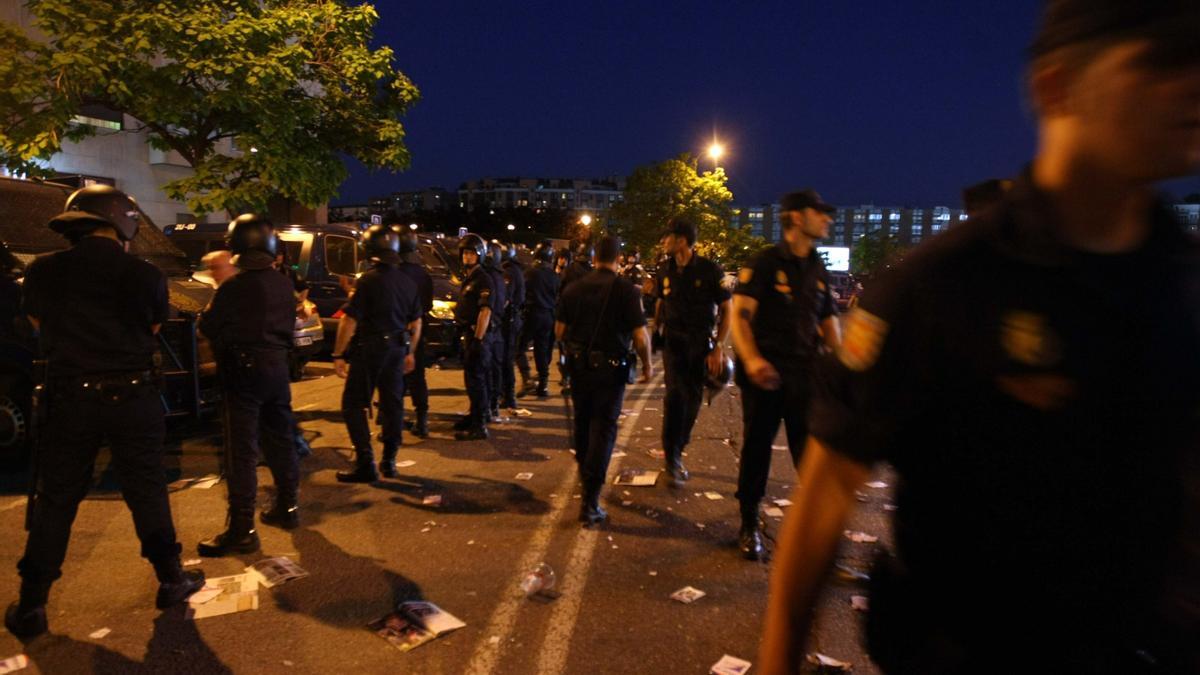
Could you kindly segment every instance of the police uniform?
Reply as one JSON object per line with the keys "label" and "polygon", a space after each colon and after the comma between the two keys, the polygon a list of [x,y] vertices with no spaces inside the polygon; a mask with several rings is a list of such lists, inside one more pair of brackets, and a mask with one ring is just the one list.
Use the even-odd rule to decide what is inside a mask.
{"label": "police uniform", "polygon": [[458,430],[464,432],[474,432],[473,437],[486,437],[487,422],[490,418],[490,403],[488,399],[488,385],[491,342],[487,337],[480,341],[474,337],[479,313],[484,309],[495,311],[495,295],[491,275],[484,269],[482,264],[476,264],[469,272],[461,287],[459,299],[455,307],[456,322],[463,333],[464,381],[470,403],[468,416],[459,422]]}
{"label": "police uniform", "polygon": [[583,490],[583,502],[580,519],[589,524],[602,521],[607,516],[599,504],[599,495],[605,480],[617,431],[617,424],[630,365],[628,359],[633,331],[645,326],[646,320],[641,308],[639,292],[626,280],[607,269],[597,269],[573,284],[560,297],[556,319],[566,325],[563,342],[568,354],[572,382],[571,395],[574,412],[574,444]]}
{"label": "police uniform", "polygon": [[772,391],[759,388],[750,381],[742,367],[738,367],[736,380],[742,392],[744,440],[739,468],[737,497],[741,506],[743,530],[758,529],[758,505],[764,496],[769,475],[772,447],[781,420],[785,421],[788,446],[795,465],[798,461],[808,435],[807,418],[813,362],[819,350],[819,324],[836,313],[836,306],[822,259],[814,248],[805,259],[793,255],[784,241],[758,252],[740,271],[735,293],[755,300],[758,304],[750,328],[759,351],[781,376],[780,389]]}
{"label": "police uniform", "polygon": [[156,363],[156,328],[168,319],[168,295],[165,277],[158,268],[125,252],[121,242],[101,236],[86,236],[102,226],[114,228],[125,242],[134,238],[141,217],[133,200],[109,186],[94,186],[74,192],[66,203],[66,212],[51,221],[51,227],[74,242],[71,248],[38,258],[28,268],[23,287],[24,313],[39,323],[39,345],[46,362],[46,416],[34,455],[35,495],[30,504],[29,535],[18,569],[22,578],[20,600],[9,607],[4,621],[10,632],[25,639],[47,631],[45,607],[51,584],[59,578],[77,508],[91,485],[95,460],[101,444],[107,440],[115,472],[141,544],[141,555],[151,562],[161,583],[156,603],[161,609],[182,600],[203,585],[203,574],[182,572],[162,461],[165,421]]}
{"label": "police uniform", "polygon": [[1152,232],[1139,250],[1117,255],[1090,254],[1069,248],[1055,236],[1054,211],[1026,174],[996,208],[930,241],[910,256],[898,270],[875,281],[849,316],[838,358],[830,358],[810,416],[811,432],[834,452],[861,463],[887,461],[896,469],[895,558],[876,566],[868,632],[872,658],[890,671],[991,672],[1015,650],[1037,654],[1038,663],[1055,672],[1189,672],[1174,656],[1195,648],[1196,607],[1169,600],[1169,594],[1197,588],[1197,478],[1200,473],[1200,248],[1163,205],[1156,210]]}
{"label": "police uniform", "polygon": [[[421,338],[415,349],[415,365],[413,370],[404,377],[405,386],[411,398],[416,415],[416,420],[412,427],[415,435],[421,437],[428,436],[429,391],[426,376],[426,336],[423,330]],[[402,261],[398,267],[399,271],[410,279],[416,287],[425,325],[429,326],[433,305],[433,283],[431,277],[422,265],[406,258],[410,254],[402,250]]]}
{"label": "police uniform", "polygon": [[560,287],[560,293],[565,293],[568,286],[576,281],[581,279],[593,271],[593,267],[589,260],[577,258],[568,264],[563,271]]}
{"label": "police uniform", "polygon": [[525,356],[529,343],[532,343],[537,377],[536,394],[543,398],[548,396],[548,379],[554,341],[554,313],[559,294],[560,280],[554,272],[552,260],[539,260],[525,273],[526,287],[526,297],[524,329],[517,362],[521,369],[523,378],[528,380],[530,375]]}
{"label": "police uniform", "polygon": [[501,363],[503,356],[503,322],[509,308],[506,284],[504,274],[499,265],[499,251],[489,250],[483,266],[492,281],[493,314],[489,323],[487,338],[489,342],[487,367],[487,398],[489,418],[495,420],[499,415],[502,382]]}
{"label": "police uniform", "polygon": [[[291,404],[288,352],[292,345],[295,321],[295,299],[292,281],[272,267],[275,260],[273,227],[267,220],[248,213],[231,222],[230,240],[240,272],[222,283],[200,319],[199,330],[211,341],[217,360],[223,400],[229,518],[227,531],[200,544],[199,551],[204,556],[220,556],[230,553],[248,553],[260,549],[254,523],[260,449],[276,485],[276,505],[262,515],[265,523],[291,528],[299,524],[296,511],[299,478],[298,459],[294,443],[295,424]],[[235,239],[252,227],[260,230],[253,235],[265,245],[260,249],[244,250]]]}
{"label": "police uniform", "polygon": [[515,250],[510,247],[504,252],[507,257],[501,265],[505,282],[508,305],[502,326],[503,342],[503,350],[501,360],[501,406],[509,408],[516,408],[515,373],[514,368],[519,339],[521,335],[526,297],[525,272],[523,266],[515,256]]}
{"label": "police uniform", "polygon": [[662,441],[667,469],[686,480],[687,474],[682,468],[681,455],[688,443],[700,408],[707,369],[706,358],[714,347],[714,329],[718,306],[731,298],[730,293],[721,284],[723,273],[718,264],[694,253],[691,261],[681,269],[672,256],[662,264],[658,276],[657,295],[663,304],[663,360],[666,389],[663,417]]}

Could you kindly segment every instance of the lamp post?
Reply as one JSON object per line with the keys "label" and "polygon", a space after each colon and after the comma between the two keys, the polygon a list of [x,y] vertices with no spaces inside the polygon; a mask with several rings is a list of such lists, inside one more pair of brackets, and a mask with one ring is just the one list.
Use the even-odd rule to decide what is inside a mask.
{"label": "lamp post", "polygon": [[724,146],[715,140],[708,147],[707,153],[714,163],[714,169],[718,168],[719,164],[719,161],[725,152]]}

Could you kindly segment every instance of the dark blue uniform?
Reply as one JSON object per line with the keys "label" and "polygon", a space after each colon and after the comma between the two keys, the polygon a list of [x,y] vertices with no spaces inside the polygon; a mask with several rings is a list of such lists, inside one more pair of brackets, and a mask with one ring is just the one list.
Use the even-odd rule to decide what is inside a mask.
{"label": "dark blue uniform", "polygon": [[498,417],[501,398],[503,345],[503,321],[509,307],[506,285],[503,270],[486,262],[483,266],[492,281],[493,297],[493,312],[489,326],[488,337],[489,342],[487,367],[488,375],[487,383],[488,387],[487,398],[490,418]]}
{"label": "dark blue uniform", "polygon": [[525,314],[521,342],[517,351],[517,364],[525,380],[529,381],[530,371],[525,355],[531,342],[537,374],[537,392],[539,396],[546,397],[554,339],[554,313],[559,294],[560,278],[554,272],[552,263],[538,261],[525,273],[526,293]]}
{"label": "dark blue uniform", "polygon": [[491,275],[479,264],[471,269],[462,285],[459,299],[455,307],[455,319],[463,335],[464,382],[470,402],[470,410],[462,425],[464,429],[485,429],[490,416],[490,403],[488,399],[488,385],[491,342],[486,335],[482,341],[475,338],[475,330],[479,312],[485,308],[493,311],[493,323],[496,301]]}
{"label": "dark blue uniform", "polygon": [[223,398],[229,507],[231,518],[253,519],[257,488],[257,467],[260,451],[272,474],[280,502],[295,505],[299,479],[298,458],[294,443],[294,421],[291,406],[288,351],[292,343],[296,314],[293,282],[272,268],[262,269],[244,269],[221,285],[200,320],[199,328],[212,344],[217,359]]}
{"label": "dark blue uniform", "polygon": [[521,333],[526,295],[524,269],[520,262],[513,258],[503,262],[502,266],[508,303],[502,326],[503,348],[501,359],[501,390],[502,396],[501,405],[510,408],[516,408],[514,361],[516,357],[519,338]]}
{"label": "dark blue uniform", "polygon": [[[415,348],[415,366],[413,371],[404,376],[405,384],[418,417],[417,429],[422,429],[426,426],[422,422],[426,419],[429,407],[428,385],[426,378],[425,348],[426,338],[423,330],[421,339]],[[399,270],[416,285],[424,326],[429,326],[433,304],[433,285],[432,278],[420,263],[405,261],[398,266]]]}
{"label": "dark blue uniform", "polygon": [[87,235],[70,249],[38,258],[29,267],[23,286],[25,314],[40,321],[40,347],[48,363],[48,411],[36,459],[41,469],[26,551],[17,566],[24,581],[47,586],[59,577],[77,507],[91,485],[95,459],[101,444],[107,441],[123,497],[131,513],[143,556],[159,570],[178,563],[179,546],[173,525],[163,465],[164,410],[155,369],[156,338],[151,327],[167,320],[168,298],[165,277],[158,268],[124,252],[118,241]]}

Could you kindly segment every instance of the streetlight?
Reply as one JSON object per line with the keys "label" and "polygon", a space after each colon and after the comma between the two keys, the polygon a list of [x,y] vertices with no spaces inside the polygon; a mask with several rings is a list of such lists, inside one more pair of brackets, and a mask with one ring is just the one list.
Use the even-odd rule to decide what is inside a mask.
{"label": "streetlight", "polygon": [[592,222],[592,217],[586,213],[581,216],[580,221],[585,227],[589,227]]}
{"label": "streetlight", "polygon": [[516,228],[517,227],[513,224],[511,223],[507,225],[507,230],[511,232],[515,230]]}
{"label": "streetlight", "polygon": [[725,150],[724,146],[718,142],[714,140],[710,145],[707,151],[708,156],[713,160],[715,167],[724,154]]}
{"label": "streetlight", "polygon": [[418,224],[416,223],[411,223],[409,226],[410,230],[416,231],[418,228]]}

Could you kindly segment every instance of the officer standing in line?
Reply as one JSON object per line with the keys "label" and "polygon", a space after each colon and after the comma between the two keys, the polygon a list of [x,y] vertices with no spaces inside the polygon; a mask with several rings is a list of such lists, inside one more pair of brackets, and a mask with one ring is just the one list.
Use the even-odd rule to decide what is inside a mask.
{"label": "officer standing in line", "polygon": [[[395,459],[402,440],[404,376],[415,368],[415,357],[410,346],[419,344],[422,332],[422,310],[417,286],[399,268],[400,235],[392,228],[381,224],[372,226],[363,233],[362,246],[371,267],[359,277],[339,323],[333,357],[337,376],[346,379],[342,397],[342,411],[355,453],[355,469],[336,473],[337,480],[348,483],[368,483],[377,481],[380,474],[389,478],[396,477]],[[376,389],[379,393],[383,449],[378,471],[375,464],[367,413]]]}
{"label": "officer standing in line", "polygon": [[787,193],[780,201],[781,241],[760,251],[740,270],[733,300],[732,337],[740,365],[736,368],[737,381],[742,393],[744,431],[737,492],[741,512],[740,549],[746,558],[757,561],[764,553],[757,512],[768,482],[773,443],[781,420],[785,422],[789,450],[796,466],[808,434],[807,418],[813,365],[822,337],[827,347],[836,349],[841,341],[836,307],[825,266],[815,247],[815,242],[827,237],[834,207],[826,204],[814,190]]}
{"label": "officer standing in line", "polygon": [[72,244],[69,249],[39,257],[28,268],[23,287],[23,309],[39,335],[40,350],[46,361],[46,416],[33,459],[34,492],[29,504],[29,535],[18,568],[22,579],[19,600],[8,607],[4,623],[11,633],[24,641],[47,631],[46,604],[52,583],[59,578],[77,508],[90,487],[95,459],[102,442],[107,439],[123,497],[131,513],[143,556],[152,563],[160,584],[155,605],[162,610],[179,603],[204,586],[202,572],[182,569],[163,467],[164,416],[156,358],[156,334],[168,315],[168,294],[165,277],[158,268],[125,252],[137,233],[142,216],[134,200],[111,186],[95,185],[78,190],[68,198],[63,212],[48,224]]}
{"label": "officer standing in line", "polygon": [[[702,400],[706,373],[719,374],[724,357],[723,344],[729,330],[730,294],[722,285],[723,272],[718,264],[694,253],[696,230],[694,224],[682,219],[675,219],[669,227],[665,242],[668,259],[659,268],[655,327],[663,336],[663,363],[667,390],[664,404],[662,438],[666,469],[673,487],[680,487],[690,475],[682,463],[682,453],[689,442]],[[714,316],[717,335],[714,339]]]}
{"label": "officer standing in line", "polygon": [[487,400],[489,408],[489,418],[491,422],[500,422],[499,409],[501,400],[503,344],[503,321],[509,310],[509,299],[507,286],[501,266],[502,258],[502,245],[496,240],[492,240],[488,245],[483,267],[492,280],[493,290],[494,313],[489,328],[488,339],[490,343],[488,354],[488,387]]}
{"label": "officer standing in line", "polygon": [[584,277],[593,270],[593,261],[595,254],[594,246],[590,242],[584,241],[577,244],[569,259],[569,263],[563,271],[560,293],[564,292],[571,283]]}
{"label": "officer standing in line", "polygon": [[[418,251],[418,236],[413,232],[395,228],[400,237],[400,264],[397,268],[410,279],[416,286],[424,320],[422,325],[429,325],[433,303],[433,284],[432,279],[420,261],[420,255]],[[405,386],[411,398],[417,416],[411,427],[413,434],[423,439],[428,436],[428,422],[429,400],[425,356],[427,338],[424,329],[415,348],[413,369],[405,377]]]}
{"label": "officer standing in line", "polygon": [[228,503],[227,529],[198,545],[199,554],[208,558],[259,551],[260,541],[253,522],[257,490],[257,467],[261,451],[276,484],[276,499],[272,509],[262,512],[262,522],[289,530],[298,525],[297,497],[299,480],[298,457],[294,443],[295,424],[291,407],[288,350],[292,347],[296,303],[292,282],[274,269],[279,244],[272,223],[261,215],[243,214],[230,223],[226,239],[239,273],[223,282],[201,316],[198,328],[212,343],[217,362],[223,397]]}
{"label": "officer standing in line", "polygon": [[524,267],[517,257],[515,244],[510,244],[502,247],[502,269],[505,282],[508,305],[502,330],[503,334],[503,351],[501,361],[501,389],[502,395],[501,406],[511,410],[517,407],[516,399],[514,362],[517,358],[518,343],[521,335],[525,311],[526,295],[525,272]]}
{"label": "officer standing in line", "polygon": [[522,396],[534,389],[526,356],[528,346],[532,342],[537,375],[536,396],[541,399],[549,397],[548,386],[549,370],[554,341],[554,312],[559,293],[560,280],[553,268],[555,253],[552,242],[544,240],[534,250],[534,266],[526,271],[526,313],[521,343],[518,350],[517,361],[525,384]]}
{"label": "officer standing in line", "polygon": [[574,443],[584,497],[579,518],[586,528],[604,522],[608,515],[599,502],[617,433],[617,425],[630,366],[628,355],[634,342],[642,364],[642,383],[649,383],[653,370],[649,357],[649,340],[645,329],[646,321],[637,289],[616,273],[620,246],[616,237],[606,236],[600,240],[596,257],[597,269],[576,282],[559,298],[555,334],[564,344],[573,385],[571,391],[574,414]]}
{"label": "officer standing in line", "polygon": [[571,263],[571,251],[567,248],[555,250],[554,261],[554,273],[560,277],[560,281],[565,274]]}
{"label": "officer standing in line", "polygon": [[888,673],[1010,673],[1015,656],[1027,672],[1102,675],[1200,673],[1200,488],[1200,245],[1155,189],[1165,180],[1195,175],[1200,163],[1200,4],[1192,0],[1047,0],[1026,75],[1039,134],[1037,154],[996,206],[930,240],[889,272],[872,281],[857,308],[848,315],[838,357],[821,359],[807,445],[775,558],[763,642],[756,664],[764,675],[798,673],[820,588],[840,544],[845,520],[856,505],[854,492],[884,460],[897,471],[894,553],[875,558],[866,634],[872,660]]}
{"label": "officer standing in line", "polygon": [[468,234],[459,241],[460,261],[465,272],[459,299],[455,307],[455,318],[463,337],[464,381],[470,403],[469,414],[455,425],[457,440],[480,440],[488,438],[487,424],[490,417],[490,404],[488,399],[489,355],[491,344],[488,338],[495,300],[495,296],[492,278],[483,267],[483,261],[487,254],[487,243],[477,234]]}

